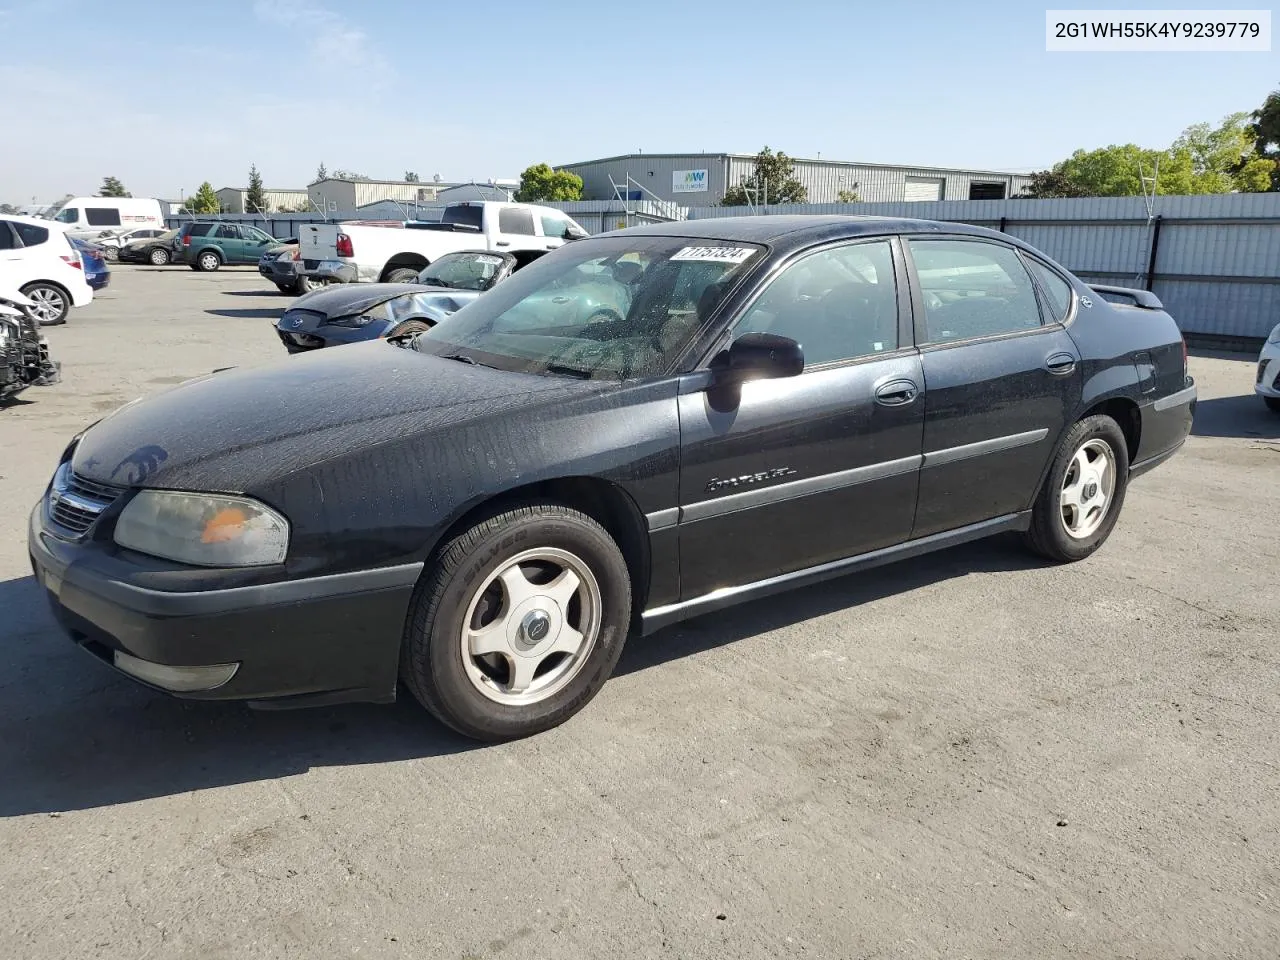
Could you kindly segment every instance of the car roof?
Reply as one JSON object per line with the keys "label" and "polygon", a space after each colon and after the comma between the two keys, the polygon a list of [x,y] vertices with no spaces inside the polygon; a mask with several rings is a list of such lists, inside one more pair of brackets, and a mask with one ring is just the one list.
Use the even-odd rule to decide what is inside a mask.
{"label": "car roof", "polygon": [[65,232],[67,228],[66,225],[47,219],[14,214],[0,214],[0,218],[9,221],[39,226],[47,228],[53,228]]}
{"label": "car roof", "polygon": [[[712,240],[752,242],[787,248],[804,246],[829,240],[891,234],[919,234],[936,233],[963,234],[1012,240],[1010,236],[985,228],[959,223],[907,218],[822,215],[748,215],[683,221],[634,227],[624,231],[629,234]],[[615,236],[623,231],[613,231],[596,236]]]}

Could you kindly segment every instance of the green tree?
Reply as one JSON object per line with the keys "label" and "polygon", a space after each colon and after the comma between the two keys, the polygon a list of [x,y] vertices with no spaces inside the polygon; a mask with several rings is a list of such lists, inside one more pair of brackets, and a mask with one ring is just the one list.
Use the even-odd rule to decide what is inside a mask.
{"label": "green tree", "polygon": [[807,190],[795,176],[795,162],[781,150],[775,153],[766,145],[756,156],[753,171],[742,178],[739,184],[729,189],[720,204],[727,206],[741,206],[751,204],[805,203],[807,199]]}
{"label": "green tree", "polygon": [[1207,123],[1196,124],[1183,131],[1170,149],[1172,153],[1184,151],[1189,155],[1192,168],[1192,192],[1197,194],[1235,192],[1265,192],[1271,190],[1276,164],[1275,158],[1260,155],[1257,146],[1257,133],[1248,113],[1240,112],[1228,115],[1216,129]]}
{"label": "green tree", "polygon": [[[1280,89],[1269,94],[1260,108],[1251,114],[1251,126],[1255,141],[1255,151],[1260,158],[1274,160],[1280,159]],[[1272,169],[1270,189],[1274,191],[1280,190],[1280,167]]]}
{"label": "green tree", "polygon": [[0,203],[0,214],[7,214],[11,215],[19,213],[19,208],[13,205],[6,203]]}
{"label": "green tree", "polygon": [[529,166],[522,174],[519,187],[515,194],[515,200],[522,202],[571,201],[582,199],[583,179],[570,171],[562,170],[553,170],[546,162]]}
{"label": "green tree", "polygon": [[371,178],[363,174],[339,168],[335,170],[332,175],[333,179],[353,181],[366,181]]}
{"label": "green tree", "polygon": [[322,180],[327,179],[329,176],[325,163],[321,162],[318,167],[316,173],[315,178],[313,182],[318,182]]}
{"label": "green tree", "polygon": [[837,202],[844,203],[856,203],[861,201],[857,190],[842,189],[837,193]]}
{"label": "green tree", "polygon": [[1048,170],[1034,172],[1030,174],[1031,183],[1019,194],[1019,198],[1064,198],[1085,196],[1084,189],[1065,173],[1055,168]]}
{"label": "green tree", "polygon": [[419,176],[416,172],[410,171],[406,171],[403,178],[405,182],[414,183],[420,182]]}
{"label": "green tree", "polygon": [[251,164],[249,172],[249,178],[245,201],[245,212],[258,213],[270,212],[267,206],[267,200],[262,178],[255,164]]}
{"label": "green tree", "polygon": [[192,214],[215,214],[221,212],[221,206],[215,191],[210,182],[206,181],[201,184],[196,193],[189,197],[184,205],[188,212]]}
{"label": "green tree", "polygon": [[102,186],[98,195],[103,197],[126,198],[132,196],[125,188],[120,180],[113,176],[108,176],[103,178]]}

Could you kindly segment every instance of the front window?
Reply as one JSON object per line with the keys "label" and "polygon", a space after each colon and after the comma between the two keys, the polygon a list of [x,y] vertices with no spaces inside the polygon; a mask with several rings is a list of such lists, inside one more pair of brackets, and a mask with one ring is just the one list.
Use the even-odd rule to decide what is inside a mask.
{"label": "front window", "polygon": [[492,286],[503,263],[503,257],[489,254],[468,254],[460,253],[443,256],[420,272],[417,279],[418,284],[464,290],[483,291]]}
{"label": "front window", "polygon": [[658,375],[666,371],[718,306],[732,285],[761,258],[763,248],[746,243],[653,236],[620,237],[585,240],[566,246],[518,272],[489,293],[415,339],[413,349],[515,371],[589,379],[625,379]]}
{"label": "front window", "polygon": [[63,209],[58,212],[54,219],[58,222],[66,224],[78,223],[79,217],[79,213],[78,208],[72,208],[68,207]]}

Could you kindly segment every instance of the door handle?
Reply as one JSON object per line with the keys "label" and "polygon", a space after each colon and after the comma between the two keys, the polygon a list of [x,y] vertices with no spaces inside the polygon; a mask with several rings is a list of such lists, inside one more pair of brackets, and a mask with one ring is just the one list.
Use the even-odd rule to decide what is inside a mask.
{"label": "door handle", "polygon": [[1047,357],[1045,366],[1049,373],[1056,376],[1066,376],[1075,370],[1077,362],[1076,357],[1068,353],[1058,353]]}
{"label": "door handle", "polygon": [[875,388],[874,397],[876,403],[885,406],[894,406],[903,405],[913,402],[919,394],[919,388],[913,381],[902,379],[895,379]]}

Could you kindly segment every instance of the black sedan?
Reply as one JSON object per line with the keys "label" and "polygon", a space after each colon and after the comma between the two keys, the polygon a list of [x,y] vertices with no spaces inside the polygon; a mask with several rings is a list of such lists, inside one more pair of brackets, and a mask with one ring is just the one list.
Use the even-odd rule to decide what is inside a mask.
{"label": "black sedan", "polygon": [[178,235],[178,230],[171,230],[154,237],[131,240],[120,247],[117,254],[118,263],[147,263],[157,266],[165,266],[171,262],[171,242]]}
{"label": "black sedan", "polygon": [[415,283],[368,283],[334,284],[302,295],[285,311],[276,323],[277,333],[289,353],[422,332],[438,321],[455,312],[527,264],[544,255],[546,251],[491,252],[478,250],[445,254],[419,272]]}
{"label": "black sedan", "polygon": [[[29,526],[30,557],[58,617],[76,643],[141,682],[182,696],[287,705],[394,699],[400,681],[442,721],[470,736],[494,741],[554,727],[583,707],[609,678],[626,639],[723,606],[1001,532],[1020,531],[1031,549],[1056,561],[1079,561],[1100,548],[1118,520],[1130,480],[1172,456],[1190,431],[1196,395],[1178,328],[1153,299],[1118,307],[1023,242],[983,228],[909,220],[779,216],[696,221],[620,231],[565,245],[416,337],[317,351],[264,367],[215,374],[119,410],[71,441]],[[626,313],[605,321],[572,312],[577,287],[594,290],[602,258],[638,264]]]}

